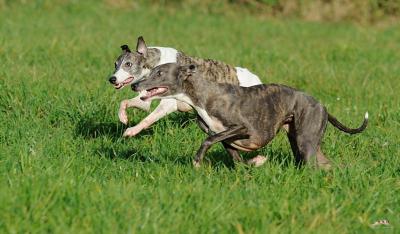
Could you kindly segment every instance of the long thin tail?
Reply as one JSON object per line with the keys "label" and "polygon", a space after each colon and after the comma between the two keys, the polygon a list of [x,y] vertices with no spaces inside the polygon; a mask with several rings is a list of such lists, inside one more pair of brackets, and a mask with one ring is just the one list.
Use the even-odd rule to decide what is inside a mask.
{"label": "long thin tail", "polygon": [[338,121],[335,117],[328,113],[328,121],[334,126],[340,130],[347,133],[352,134],[356,134],[362,132],[367,127],[368,121],[368,112],[366,112],[363,123],[362,124],[359,128],[352,129],[347,127]]}

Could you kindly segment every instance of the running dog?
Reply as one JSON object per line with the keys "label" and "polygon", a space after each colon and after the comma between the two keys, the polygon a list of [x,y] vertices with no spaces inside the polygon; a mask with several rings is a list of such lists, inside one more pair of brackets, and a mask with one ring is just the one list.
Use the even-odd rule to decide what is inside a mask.
{"label": "running dog", "polygon": [[[222,62],[208,59],[203,59],[190,57],[175,49],[162,47],[147,47],[143,37],[139,37],[137,41],[136,51],[132,52],[127,45],[121,46],[122,50],[122,54],[117,59],[115,63],[115,72],[108,80],[116,89],[120,89],[128,85],[133,84],[145,79],[153,68],[159,65],[169,63],[176,63],[181,65],[196,64],[206,74],[208,78],[219,83],[227,83],[246,87],[261,84],[260,79],[255,75],[246,69],[238,67],[233,67]],[[163,99],[152,113],[135,126],[129,128],[125,131],[124,136],[130,137],[134,136],[157,121],[161,118],[173,112],[178,111],[186,112],[192,110],[192,107],[183,102],[178,101],[174,99]],[[135,107],[146,111],[150,110],[151,101],[144,101],[140,99],[145,95],[144,91],[134,98],[121,101],[118,115],[121,122],[127,125],[128,119],[126,109],[131,107]]]}
{"label": "running dog", "polygon": [[279,129],[285,124],[289,126],[287,134],[297,164],[309,163],[322,168],[330,168],[330,162],[323,154],[320,146],[328,121],[335,127],[344,132],[353,134],[362,132],[366,128],[368,121],[368,113],[366,113],[363,123],[359,128],[351,129],[343,125],[333,116],[327,112],[326,108],[312,97],[300,91],[283,85],[273,84],[242,87],[229,84],[219,84],[212,81],[204,71],[199,70],[197,65],[180,66],[172,63],[159,66],[152,70],[148,78],[138,83],[134,88],[138,91],[146,91],[146,95],[139,97],[145,101],[156,99],[174,99],[187,104],[194,108],[200,117],[200,127],[210,135],[201,145],[194,160],[194,166],[199,166],[207,150],[215,143],[222,142],[228,153],[236,160],[242,161],[238,151],[254,151],[268,144],[276,135]]}

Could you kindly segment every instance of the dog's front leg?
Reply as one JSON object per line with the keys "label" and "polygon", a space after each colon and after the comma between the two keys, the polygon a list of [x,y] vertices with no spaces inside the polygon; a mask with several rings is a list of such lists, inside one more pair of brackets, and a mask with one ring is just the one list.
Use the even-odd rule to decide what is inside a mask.
{"label": "dog's front leg", "polygon": [[130,99],[123,100],[120,104],[120,106],[118,114],[119,119],[122,123],[126,125],[128,123],[128,119],[126,111],[127,108],[134,107],[141,109],[145,111],[149,111],[150,109],[151,101],[143,101],[139,98],[143,96],[142,92],[141,94],[140,92],[139,95],[134,98]]}
{"label": "dog's front leg", "polygon": [[207,137],[205,141],[204,141],[199,149],[196,154],[195,160],[194,160],[193,164],[195,167],[199,167],[202,160],[206,152],[213,144],[232,138],[238,138],[236,139],[244,138],[246,137],[245,130],[246,132],[246,128],[242,126],[237,126],[211,136]]}
{"label": "dog's front leg", "polygon": [[131,137],[136,135],[144,129],[147,128],[155,122],[159,120],[161,118],[173,112],[177,111],[177,101],[174,99],[162,99],[159,104],[153,112],[140,122],[140,123],[133,127],[129,128],[124,132],[123,136],[127,137]]}

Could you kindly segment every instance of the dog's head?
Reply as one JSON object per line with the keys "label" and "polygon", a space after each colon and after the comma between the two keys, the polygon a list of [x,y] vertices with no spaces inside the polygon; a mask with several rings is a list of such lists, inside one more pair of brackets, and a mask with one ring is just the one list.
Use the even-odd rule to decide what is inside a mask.
{"label": "dog's head", "polygon": [[109,78],[109,82],[117,89],[120,89],[127,85],[140,81],[142,78],[148,75],[150,71],[145,65],[146,64],[147,52],[148,49],[143,38],[144,37],[139,37],[137,43],[136,51],[132,52],[128,45],[121,45],[122,53],[115,62],[115,71],[113,75]]}
{"label": "dog's head", "polygon": [[167,98],[173,98],[177,95],[181,94],[185,94],[185,82],[188,82],[188,78],[192,76],[196,73],[197,69],[196,65],[192,65],[180,66],[175,63],[168,63],[156,67],[153,69],[147,79],[144,80],[132,85],[132,89],[139,92],[145,90],[146,90],[146,95],[140,98],[143,100],[149,100]]}

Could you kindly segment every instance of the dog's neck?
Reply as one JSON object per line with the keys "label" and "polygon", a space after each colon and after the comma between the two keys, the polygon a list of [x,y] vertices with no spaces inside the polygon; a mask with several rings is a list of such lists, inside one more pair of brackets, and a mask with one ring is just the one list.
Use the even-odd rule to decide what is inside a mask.
{"label": "dog's neck", "polygon": [[177,52],[177,63],[180,65],[184,65],[197,64],[199,72],[203,73],[202,78],[219,83],[226,83],[238,85],[240,84],[238,78],[236,70],[233,66],[227,64],[216,60],[198,58],[185,55],[183,52]]}
{"label": "dog's neck", "polygon": [[218,99],[219,94],[226,92],[223,87],[229,86],[236,87],[228,84],[219,84],[215,82],[203,79],[198,75],[190,77],[182,83],[183,92],[179,100],[185,102],[194,107],[199,107],[205,110],[208,103],[215,101]]}

